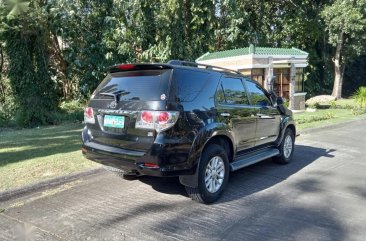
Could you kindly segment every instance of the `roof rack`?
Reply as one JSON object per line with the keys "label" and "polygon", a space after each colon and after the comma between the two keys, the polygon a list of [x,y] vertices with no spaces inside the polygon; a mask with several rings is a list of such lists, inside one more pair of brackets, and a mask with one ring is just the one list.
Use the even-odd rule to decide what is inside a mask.
{"label": "roof rack", "polygon": [[194,62],[183,61],[177,60],[171,60],[166,64],[175,65],[179,65],[192,67],[203,68],[210,70],[214,70],[228,72],[236,74],[243,75],[243,74],[237,71],[220,67],[216,66],[209,65],[196,63]]}

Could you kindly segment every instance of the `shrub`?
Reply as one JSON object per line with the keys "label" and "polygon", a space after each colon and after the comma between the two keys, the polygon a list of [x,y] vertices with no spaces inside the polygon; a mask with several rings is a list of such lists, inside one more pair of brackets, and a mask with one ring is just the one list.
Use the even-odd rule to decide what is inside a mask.
{"label": "shrub", "polygon": [[306,105],[309,107],[314,108],[327,108],[331,107],[333,102],[335,101],[335,97],[328,95],[319,95],[321,96],[316,96],[311,98],[306,101]]}
{"label": "shrub", "polygon": [[353,109],[352,110],[352,114],[355,115],[359,115],[366,114],[366,108],[355,108]]}
{"label": "shrub", "polygon": [[71,101],[67,102],[62,102],[60,106],[62,116],[61,120],[64,121],[83,121],[84,116],[84,112],[85,104],[81,103],[78,101]]}
{"label": "shrub", "polygon": [[362,86],[354,93],[353,97],[358,104],[359,104],[361,108],[365,106],[366,108],[366,86]]}
{"label": "shrub", "polygon": [[16,110],[16,106],[14,102],[13,96],[10,94],[8,95],[6,95],[4,99],[0,102],[0,127],[9,127],[14,125],[14,114]]}

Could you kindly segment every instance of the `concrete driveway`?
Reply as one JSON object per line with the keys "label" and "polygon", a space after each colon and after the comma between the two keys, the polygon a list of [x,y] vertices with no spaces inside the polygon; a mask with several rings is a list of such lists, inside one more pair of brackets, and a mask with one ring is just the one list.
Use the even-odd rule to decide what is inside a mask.
{"label": "concrete driveway", "polygon": [[162,179],[146,177],[133,181],[123,180],[107,172],[90,176],[53,189],[35,193],[21,198],[0,203],[0,208],[6,209],[0,214],[0,240],[15,240],[26,237],[38,240],[256,240],[366,240],[366,121],[362,120],[333,128],[326,128],[300,136],[297,140],[294,162],[285,166],[276,165],[269,160],[241,170],[231,174],[229,185],[222,198],[217,203],[210,205],[199,204],[188,199],[177,178],[166,178]]}

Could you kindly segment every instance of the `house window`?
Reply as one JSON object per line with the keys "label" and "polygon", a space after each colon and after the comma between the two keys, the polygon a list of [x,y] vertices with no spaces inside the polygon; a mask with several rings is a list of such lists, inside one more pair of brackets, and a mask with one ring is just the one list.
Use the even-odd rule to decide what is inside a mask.
{"label": "house window", "polygon": [[264,86],[264,79],[265,81],[264,74],[264,69],[262,68],[255,68],[257,69],[252,69],[251,75],[251,79],[255,80],[256,81],[260,84],[262,85],[260,86]]}
{"label": "house window", "polygon": [[285,99],[289,99],[290,83],[290,68],[275,68],[274,70],[274,74],[276,78],[274,86],[274,90],[278,96],[284,97]]}
{"label": "house window", "polygon": [[304,90],[304,83],[303,68],[296,68],[296,72],[295,85],[295,91],[296,93],[303,92]]}

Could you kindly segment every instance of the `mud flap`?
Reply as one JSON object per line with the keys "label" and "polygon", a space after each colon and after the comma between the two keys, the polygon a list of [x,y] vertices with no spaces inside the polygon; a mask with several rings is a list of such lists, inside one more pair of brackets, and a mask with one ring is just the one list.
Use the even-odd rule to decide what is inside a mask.
{"label": "mud flap", "polygon": [[187,175],[179,176],[179,180],[182,185],[187,186],[194,188],[197,188],[198,186],[198,176],[199,168],[199,164],[198,162],[195,173],[192,175]]}

